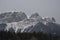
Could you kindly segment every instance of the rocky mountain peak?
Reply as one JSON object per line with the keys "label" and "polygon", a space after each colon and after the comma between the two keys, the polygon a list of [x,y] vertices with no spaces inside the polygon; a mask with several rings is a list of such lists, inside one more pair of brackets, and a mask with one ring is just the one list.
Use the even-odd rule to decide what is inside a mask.
{"label": "rocky mountain peak", "polygon": [[35,18],[39,16],[39,14],[37,13],[35,13],[31,15],[30,18]]}
{"label": "rocky mountain peak", "polygon": [[1,14],[0,15],[0,22],[8,23],[12,22],[16,22],[21,21],[27,18],[26,14],[23,12],[9,12]]}

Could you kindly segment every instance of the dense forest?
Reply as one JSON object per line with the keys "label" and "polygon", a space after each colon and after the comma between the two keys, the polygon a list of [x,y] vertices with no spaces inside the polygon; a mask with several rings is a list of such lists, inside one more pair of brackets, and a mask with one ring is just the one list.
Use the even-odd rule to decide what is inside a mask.
{"label": "dense forest", "polygon": [[21,32],[17,33],[4,31],[0,31],[0,40],[60,40],[60,37],[54,36],[53,36],[50,34],[45,34],[41,32],[35,33],[37,32],[29,33],[19,33]]}

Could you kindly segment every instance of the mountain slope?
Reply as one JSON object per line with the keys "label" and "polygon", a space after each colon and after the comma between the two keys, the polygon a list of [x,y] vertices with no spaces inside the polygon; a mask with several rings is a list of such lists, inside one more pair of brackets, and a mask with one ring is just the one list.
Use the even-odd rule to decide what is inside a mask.
{"label": "mountain slope", "polygon": [[[35,31],[35,32],[39,32],[48,33],[55,34],[59,35],[60,33],[60,24],[57,24],[55,18],[53,17],[49,18],[51,17],[43,18],[41,16],[40,17],[38,13],[32,14],[28,19],[25,13],[21,12],[12,12],[14,13],[8,12],[10,13],[0,14],[1,15],[0,18],[0,30],[4,31],[17,32],[15,33],[20,32],[31,32],[31,33]],[[2,24],[3,23],[5,24]]]}

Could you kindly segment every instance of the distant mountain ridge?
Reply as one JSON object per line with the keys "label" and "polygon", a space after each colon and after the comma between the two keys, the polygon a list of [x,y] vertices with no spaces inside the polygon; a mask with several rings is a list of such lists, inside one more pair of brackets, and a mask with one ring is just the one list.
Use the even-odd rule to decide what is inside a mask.
{"label": "distant mountain ridge", "polygon": [[[0,28],[2,31],[10,31],[10,32],[15,32],[16,34],[17,32],[40,32],[40,31],[45,33],[52,33],[52,34],[56,34],[59,35],[60,34],[60,24],[57,24],[55,18],[53,17],[51,18],[50,17],[47,17],[47,18],[42,18],[38,13],[35,13],[31,15],[29,18],[26,15],[25,13],[22,12],[13,12],[12,14],[11,12],[5,13],[4,14],[0,14],[1,16],[0,16]],[[3,25],[4,25],[4,26]],[[2,26],[3,26],[3,27]]]}

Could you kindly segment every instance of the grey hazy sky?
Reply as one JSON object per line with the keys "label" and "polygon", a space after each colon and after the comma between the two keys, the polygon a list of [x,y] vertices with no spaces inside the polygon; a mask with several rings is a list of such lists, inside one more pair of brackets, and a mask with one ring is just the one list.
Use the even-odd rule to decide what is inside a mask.
{"label": "grey hazy sky", "polygon": [[40,15],[41,16],[47,17],[46,16],[52,17],[52,16],[56,18],[57,22],[59,22],[60,24],[60,0],[0,0],[0,12],[15,11],[22,11],[29,15],[31,15],[33,13],[38,12]]}

